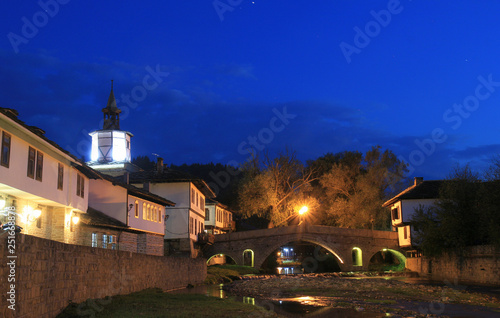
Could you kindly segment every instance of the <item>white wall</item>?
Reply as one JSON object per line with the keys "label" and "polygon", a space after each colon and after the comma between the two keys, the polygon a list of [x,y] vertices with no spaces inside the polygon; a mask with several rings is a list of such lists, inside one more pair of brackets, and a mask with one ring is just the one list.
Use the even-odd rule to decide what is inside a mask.
{"label": "white wall", "polygon": [[[398,227],[398,237],[399,245],[400,247],[404,247],[411,246],[411,241],[412,243],[411,236],[411,227],[408,225],[404,226],[402,226]],[[407,236],[406,238],[404,237],[405,227],[407,232]]]}
{"label": "white wall", "polygon": [[119,186],[115,186],[110,182],[106,180],[94,180],[90,180],[89,193],[89,206],[101,212],[126,224],[127,222],[127,189]]}
{"label": "white wall", "polygon": [[215,226],[216,219],[215,212],[215,205],[211,204],[210,205],[206,205],[206,207],[208,210],[209,216],[209,220],[207,221],[205,221],[205,225],[208,226]]}
{"label": "white wall", "polygon": [[403,222],[409,222],[411,218],[414,214],[415,213],[415,209],[418,209],[420,205],[427,207],[434,205],[436,201],[435,199],[415,199],[413,200],[404,200],[401,202],[402,206],[402,211]]}
{"label": "white wall", "polygon": [[[86,212],[88,204],[88,179],[84,176],[85,184],[85,193],[83,198],[76,195],[76,178],[78,171],[71,166],[72,160],[68,155],[49,144],[45,141],[22,127],[7,121],[0,114],[0,136],[2,131],[7,131],[11,136],[10,163],[8,168],[0,165],[0,183],[13,188],[14,189],[4,189],[4,192],[14,196],[32,200],[41,204],[58,206],[58,205],[76,209],[82,212]],[[30,146],[43,154],[43,165],[42,182],[27,176],[28,154]],[[64,166],[63,190],[57,190],[58,168],[58,162]]]}
{"label": "white wall", "polygon": [[189,234],[189,208],[176,208],[166,207],[165,213],[168,217],[165,223],[165,239],[169,239],[188,238]]}
{"label": "white wall", "polygon": [[[132,205],[132,208],[128,212],[128,223],[130,227],[136,229],[155,233],[159,234],[164,235],[165,229],[164,225],[165,207],[161,205],[151,202],[134,196],[128,195],[128,206]],[[151,214],[150,220],[145,219],[145,215],[147,219],[147,211],[143,211],[144,203],[150,206]],[[156,209],[160,215],[151,213]],[[135,210],[137,206],[138,211],[138,215],[136,218]]]}

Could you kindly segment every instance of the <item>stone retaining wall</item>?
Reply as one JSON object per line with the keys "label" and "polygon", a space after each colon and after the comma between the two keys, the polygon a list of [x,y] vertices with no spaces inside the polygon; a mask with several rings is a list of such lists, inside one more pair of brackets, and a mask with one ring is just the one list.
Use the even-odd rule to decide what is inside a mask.
{"label": "stone retaining wall", "polygon": [[[0,287],[1,291],[0,310],[0,317],[54,317],[59,313],[71,302],[80,303],[90,298],[99,298],[138,291],[148,288],[158,288],[168,290],[185,287],[189,284],[198,284],[203,282],[206,277],[206,260],[181,257],[170,257],[156,256],[84,246],[71,245],[22,234],[16,234],[16,246],[14,253],[10,253],[7,234],[0,237]],[[88,317],[88,312],[96,309],[86,305],[81,307],[82,317]],[[8,298],[15,294],[15,312],[9,308]],[[101,305],[106,305],[103,300]]]}
{"label": "stone retaining wall", "polygon": [[429,258],[425,257],[413,258],[408,258],[406,268],[419,273],[419,275],[434,280],[447,281],[451,283],[457,281],[463,283],[486,285],[500,285],[500,251],[491,246],[474,246],[467,249],[462,261],[456,256],[448,253],[438,258]]}

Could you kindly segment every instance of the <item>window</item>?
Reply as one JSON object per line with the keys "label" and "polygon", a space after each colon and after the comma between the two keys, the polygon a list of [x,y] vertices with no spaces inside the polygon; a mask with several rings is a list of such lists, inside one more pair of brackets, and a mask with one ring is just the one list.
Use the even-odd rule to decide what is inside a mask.
{"label": "window", "polygon": [[199,206],[199,199],[198,192],[196,192],[196,206],[200,207]]}
{"label": "window", "polygon": [[2,166],[9,167],[10,159],[11,139],[11,135],[9,134],[4,131],[2,134],[1,154],[0,163]]}
{"label": "window", "polygon": [[108,242],[111,247],[112,250],[116,250],[116,235],[108,235]]}
{"label": "window", "polygon": [[191,201],[194,205],[195,201],[195,190],[193,189],[191,189]]}
{"label": "window", "polygon": [[42,223],[41,221],[42,217],[38,217],[36,221],[36,226],[37,228],[41,228],[41,223]]}
{"label": "window", "polygon": [[143,212],[142,210],[143,216],[143,220],[146,220],[147,214],[146,216],[147,212],[146,203],[143,203]]}
{"label": "window", "polygon": [[205,203],[204,199],[200,194],[200,207],[202,211],[205,210]]}
{"label": "window", "polygon": [[135,218],[139,218],[139,208],[138,201],[135,201]]}
{"label": "window", "polygon": [[208,208],[205,208],[205,220],[208,221],[210,220],[210,212]]}
{"label": "window", "polygon": [[404,239],[407,239],[408,237],[408,233],[407,226],[404,226]]}
{"label": "window", "polygon": [[151,209],[149,203],[147,206],[147,216],[146,218],[148,221],[151,220]]}
{"label": "window", "polygon": [[36,151],[34,148],[30,147],[29,148],[28,163],[27,172],[27,176],[31,178],[34,178],[35,174],[35,165]]}
{"label": "window", "polygon": [[160,207],[158,210],[158,222],[161,223],[162,221],[162,212]]}
{"label": "window", "polygon": [[392,219],[394,220],[399,219],[399,210],[397,206],[396,208],[394,208],[391,210],[392,214]]}
{"label": "window", "polygon": [[153,219],[151,219],[155,222],[157,222],[158,217],[157,216],[157,212],[158,212],[156,207],[154,207]]}
{"label": "window", "polygon": [[42,181],[43,167],[43,153],[42,153],[39,151],[37,151],[36,169],[35,174],[35,179],[38,181]]}
{"label": "window", "polygon": [[76,193],[78,197],[84,198],[84,185],[85,181],[82,175],[81,174],[77,174],[77,186]]}
{"label": "window", "polygon": [[104,234],[102,236],[102,248],[107,248],[108,240],[108,235]]}
{"label": "window", "polygon": [[198,232],[198,220],[194,220],[195,222],[194,234],[197,234]]}
{"label": "window", "polygon": [[58,171],[57,188],[59,190],[63,190],[63,184],[64,170],[64,166],[60,163],[58,163]]}
{"label": "window", "polygon": [[92,233],[91,236],[91,245],[92,247],[96,247],[98,246],[97,237],[97,233]]}

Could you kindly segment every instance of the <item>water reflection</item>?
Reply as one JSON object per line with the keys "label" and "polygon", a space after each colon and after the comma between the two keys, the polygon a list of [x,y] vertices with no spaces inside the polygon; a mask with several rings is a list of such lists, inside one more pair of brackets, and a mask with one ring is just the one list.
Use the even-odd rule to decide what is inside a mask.
{"label": "water reflection", "polygon": [[335,308],[328,306],[318,305],[319,299],[308,296],[278,300],[270,300],[244,296],[242,297],[229,295],[223,288],[223,284],[218,285],[206,285],[172,291],[172,293],[205,294],[203,295],[221,298],[230,298],[248,304],[259,306],[284,316],[287,317],[335,317],[344,318],[351,317],[356,318],[360,317],[367,318],[373,318],[386,317],[385,314],[370,312],[348,308]]}

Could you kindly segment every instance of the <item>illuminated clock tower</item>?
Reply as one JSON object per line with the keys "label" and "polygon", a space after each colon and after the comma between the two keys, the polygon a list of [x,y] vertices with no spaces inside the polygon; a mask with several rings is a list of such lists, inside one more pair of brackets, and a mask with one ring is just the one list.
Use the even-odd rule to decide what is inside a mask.
{"label": "illuminated clock tower", "polygon": [[120,125],[119,118],[121,111],[117,106],[113,90],[113,80],[111,86],[111,90],[106,107],[102,109],[104,117],[103,125],[103,129],[94,131],[89,134],[92,138],[91,161],[87,164],[95,169],[107,174],[115,176],[122,175],[128,172],[138,171],[140,169],[131,163],[131,151],[130,142],[133,135],[129,132],[120,130]]}

